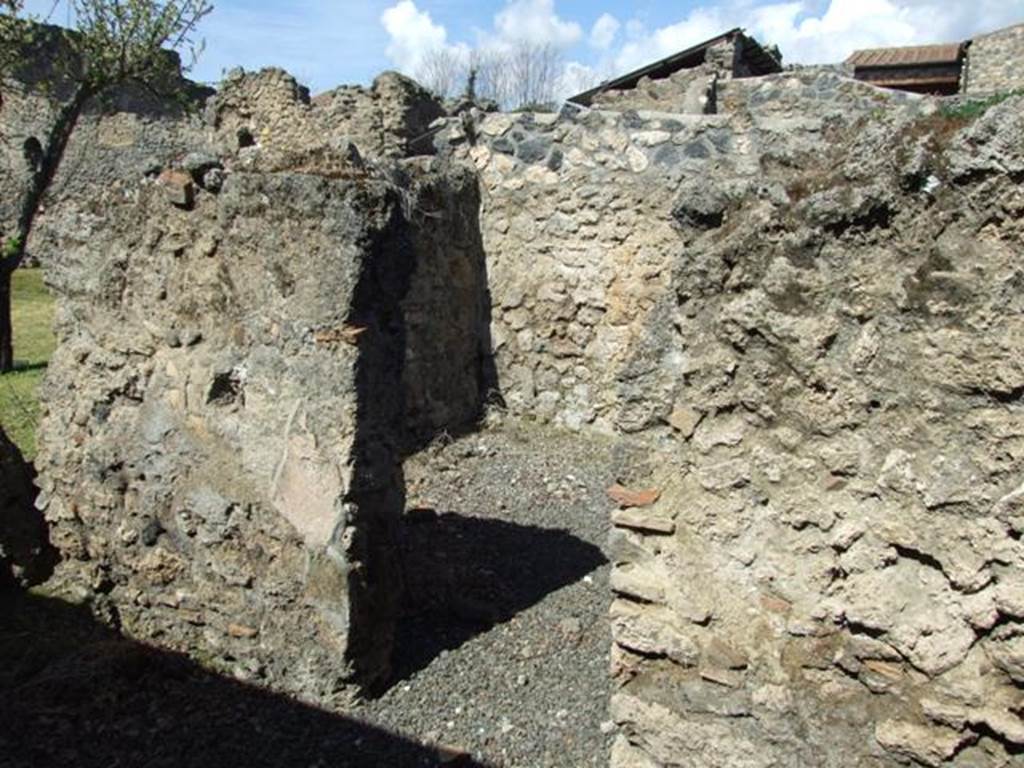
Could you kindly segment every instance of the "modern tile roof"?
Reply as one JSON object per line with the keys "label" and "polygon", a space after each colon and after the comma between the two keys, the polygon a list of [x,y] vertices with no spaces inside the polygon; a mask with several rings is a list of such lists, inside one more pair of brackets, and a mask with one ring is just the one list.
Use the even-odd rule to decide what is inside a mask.
{"label": "modern tile roof", "polygon": [[947,44],[857,50],[847,59],[847,63],[857,68],[878,68],[957,64],[963,56],[965,46],[960,43]]}

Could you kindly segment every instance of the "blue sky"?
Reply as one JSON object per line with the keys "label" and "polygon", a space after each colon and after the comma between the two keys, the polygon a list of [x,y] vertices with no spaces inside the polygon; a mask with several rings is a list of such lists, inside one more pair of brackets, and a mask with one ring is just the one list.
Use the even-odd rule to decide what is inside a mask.
{"label": "blue sky", "polygon": [[[954,41],[1024,20],[1024,0],[645,0],[626,2],[571,0],[292,0],[213,0],[216,11],[203,22],[201,33],[207,46],[193,73],[193,78],[214,83],[233,65],[253,69],[281,65],[318,92],[343,83],[367,83],[384,69],[398,69],[415,77],[424,53],[444,47],[458,54],[472,47],[502,46],[522,39],[553,44],[582,78],[609,76],[641,65],[740,25],[763,41],[778,44],[789,62],[840,61],[857,47]],[[50,9],[54,0],[29,0],[33,10]],[[67,12],[58,7],[53,20],[62,23]]]}

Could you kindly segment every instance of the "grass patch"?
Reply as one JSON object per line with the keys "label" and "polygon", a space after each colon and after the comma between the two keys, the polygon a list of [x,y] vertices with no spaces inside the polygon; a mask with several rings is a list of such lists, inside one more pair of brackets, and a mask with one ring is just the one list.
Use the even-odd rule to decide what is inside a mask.
{"label": "grass patch", "polygon": [[38,388],[56,344],[53,332],[54,300],[45,287],[40,269],[19,269],[13,274],[12,297],[12,308],[14,332],[15,370],[7,374],[0,374],[0,423],[9,437],[21,450],[28,460],[34,459],[36,451],[36,430],[40,415]]}
{"label": "grass patch", "polygon": [[966,121],[971,121],[982,116],[991,108],[1015,96],[1024,95],[1024,90],[1016,90],[1009,92],[998,93],[984,99],[966,101],[955,106],[944,106],[941,110],[942,115],[948,119]]}

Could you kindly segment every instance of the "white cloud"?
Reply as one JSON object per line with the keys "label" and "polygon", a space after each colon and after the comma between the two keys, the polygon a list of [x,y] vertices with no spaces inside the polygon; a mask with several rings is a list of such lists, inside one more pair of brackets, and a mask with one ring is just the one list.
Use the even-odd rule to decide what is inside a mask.
{"label": "white cloud", "polygon": [[590,45],[595,48],[602,50],[609,49],[615,40],[621,27],[620,22],[615,17],[608,13],[604,13],[597,19],[592,28],[590,35]]}
{"label": "white cloud", "polygon": [[946,0],[832,0],[822,15],[801,14],[798,2],[768,4],[755,9],[751,30],[765,39],[780,45],[788,60],[811,63],[843,60],[857,48],[955,42],[1020,21],[1024,15],[1024,0],[976,0],[972,2],[950,2]]}
{"label": "white cloud", "polygon": [[962,41],[981,33],[1020,22],[1024,16],[1024,0],[826,0],[793,0],[757,3],[750,0],[730,0],[698,7],[678,22],[650,30],[635,18],[626,23],[627,39],[615,55],[616,69],[623,72],[699,43],[737,26],[743,26],[763,43],[780,45],[787,62],[826,63],[843,61],[854,49],[862,48]]}
{"label": "white cloud", "polygon": [[788,60],[810,63],[842,61],[856,48],[913,44],[927,41],[944,42],[930,37],[934,32],[934,22],[902,3],[891,0],[832,0],[821,16],[801,16],[800,3],[783,3],[766,5],[754,10],[751,26],[752,31],[764,40],[780,45]]}
{"label": "white cloud", "polygon": [[[563,51],[581,40],[585,36],[579,24],[562,19],[555,11],[554,0],[510,0],[494,17],[492,31],[478,31],[477,48],[484,50],[506,50],[522,42],[534,45],[550,45]],[[414,0],[400,0],[381,14],[380,20],[388,37],[386,52],[388,59],[400,70],[414,77],[421,73],[424,60],[432,53],[443,50],[456,60],[465,62],[471,47],[463,42],[449,43],[447,31],[443,25],[435,22],[428,12],[417,7]]]}
{"label": "white cloud", "polygon": [[555,90],[558,98],[567,98],[592,88],[600,84],[604,79],[595,68],[577,61],[569,61],[565,66]]}
{"label": "white cloud", "polygon": [[494,22],[495,31],[499,42],[506,43],[528,42],[534,44],[549,44],[559,48],[566,48],[578,42],[583,36],[582,28],[578,23],[564,20],[556,14],[553,0],[511,0],[495,17]]}
{"label": "white cloud", "polygon": [[385,52],[388,57],[397,67],[406,72],[416,72],[425,54],[446,47],[447,31],[443,25],[435,24],[428,12],[419,10],[412,0],[400,0],[397,4],[386,9],[381,15],[380,20],[390,38]]}
{"label": "white cloud", "polygon": [[[502,50],[523,42],[552,46],[577,58],[566,66],[562,92],[583,91],[583,85],[629,71],[699,43],[740,25],[763,43],[780,45],[787,62],[814,63],[843,61],[855,48],[957,41],[1020,21],[1024,15],[1024,0],[706,0],[677,21],[658,27],[646,24],[640,17],[621,21],[610,13],[603,13],[586,33],[578,22],[560,15],[555,0],[505,0],[489,29],[476,31],[476,48]],[[393,65],[415,77],[426,53],[441,49],[462,60],[470,48],[465,42],[450,42],[446,28],[412,0],[396,0],[379,16],[386,36],[386,55]]]}
{"label": "white cloud", "polygon": [[723,6],[695,8],[689,15],[679,22],[648,32],[642,23],[634,20],[627,26],[629,40],[621,47],[615,58],[616,69],[620,72],[626,72],[702,42],[737,25]]}

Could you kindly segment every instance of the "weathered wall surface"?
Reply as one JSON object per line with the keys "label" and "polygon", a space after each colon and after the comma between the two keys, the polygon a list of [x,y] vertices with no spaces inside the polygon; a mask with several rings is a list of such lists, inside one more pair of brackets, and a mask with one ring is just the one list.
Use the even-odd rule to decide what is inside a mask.
{"label": "weathered wall surface", "polygon": [[963,79],[963,90],[969,94],[1007,92],[1024,89],[1024,73],[1020,64],[1024,59],[1024,23],[986,35],[977,37],[972,40],[968,52],[966,70]]}
{"label": "weathered wall surface", "polygon": [[616,768],[947,765],[991,768],[1020,764],[1024,651],[1022,519],[1024,435],[1020,258],[1024,129],[1020,99],[1009,101],[969,128],[947,121],[930,100],[885,92],[818,70],[729,83],[721,93],[731,115],[566,110],[560,115],[498,115],[452,121],[437,139],[441,158],[364,164],[348,143],[353,132],[328,132],[317,111],[372,102],[366,91],[337,92],[316,105],[282,72],[237,76],[206,112],[218,154],[155,179],[109,183],[104,196],[79,198],[49,225],[67,252],[48,276],[60,299],[60,347],[48,380],[40,466],[42,502],[64,560],[53,584],[91,598],[132,633],[187,651],[237,674],[324,701],[344,698],[353,679],[371,682],[385,674],[398,584],[390,560],[393,527],[402,508],[400,454],[438,431],[470,421],[495,387],[514,416],[618,435],[649,452],[622,480],[660,491],[656,503],[614,512],[612,618]]}
{"label": "weathered wall surface", "polygon": [[[43,256],[55,246],[51,238],[50,223],[59,217],[59,208],[66,203],[80,202],[99,193],[118,180],[154,175],[191,150],[205,148],[204,132],[198,119],[142,93],[127,90],[114,95],[111,102],[103,107],[94,104],[80,120],[50,191],[43,214],[39,216],[30,249],[33,255]],[[0,111],[0,232],[13,231],[25,185],[33,164],[31,151],[26,150],[27,142],[44,142],[55,115],[52,104],[32,90],[16,84],[4,93],[4,105]]]}
{"label": "weathered wall surface", "polygon": [[[475,147],[459,144],[455,154],[470,156],[480,170],[483,192],[482,225],[492,303],[491,335],[502,394],[511,412],[576,428],[591,424],[607,432],[641,430],[651,419],[642,403],[649,397],[646,363],[633,363],[645,343],[645,322],[669,289],[670,269],[680,244],[669,213],[673,187],[711,162],[737,166],[747,157],[733,144],[735,136],[723,120],[666,116],[625,117],[618,113],[593,111],[577,119],[552,115],[488,116],[479,127],[480,139]],[[667,387],[682,371],[671,361],[659,374]]]}
{"label": "weathered wall surface", "polygon": [[793,119],[805,118],[853,120],[878,111],[887,111],[897,106],[918,105],[922,100],[920,96],[900,91],[885,90],[856,80],[831,67],[807,67],[768,76],[753,78],[732,79],[719,84],[716,99],[719,112],[725,114],[747,115],[760,120],[783,117]]}
{"label": "weathered wall surface", "polygon": [[[560,115],[489,115],[467,136],[462,124],[454,121],[438,138],[443,151],[473,163],[480,174],[482,193],[481,225],[491,297],[491,337],[502,394],[513,413],[576,428],[591,424],[601,431],[632,433],[659,427],[667,431],[676,387],[689,373],[690,362],[676,350],[661,349],[658,334],[673,324],[670,305],[672,269],[686,254],[678,232],[679,223],[720,224],[749,192],[764,185],[764,167],[797,166],[824,152],[837,97],[822,114],[745,113],[736,119],[725,116],[696,116],[649,112],[579,111],[569,108]],[[870,114],[880,103],[894,107],[904,100],[868,86],[878,98],[848,108],[851,116]],[[681,188],[695,195],[683,208],[674,204]],[[913,110],[924,103],[914,99],[906,102]]]}
{"label": "weathered wall surface", "polygon": [[[189,153],[199,166],[211,155],[235,156],[241,144],[259,147],[261,162],[286,167],[318,164],[317,153],[353,144],[362,156],[401,158],[433,151],[427,134],[429,124],[445,112],[440,102],[416,83],[396,73],[382,73],[370,89],[346,85],[310,101],[308,92],[284,71],[269,69],[257,73],[233,72],[215,93],[184,80],[180,85],[188,110],[138,89],[125,88],[91,105],[77,126],[32,237],[30,252],[41,262],[58,251],[49,224],[61,216],[61,208],[100,195],[115,182],[157,175],[165,168],[184,164]],[[34,160],[26,142],[44,142],[55,114],[52,102],[41,95],[38,85],[53,77],[45,49],[41,60],[24,68],[5,90],[0,123],[0,233],[13,230],[25,184]],[[60,88],[56,91],[62,97],[68,95]]]}
{"label": "weathered wall surface", "polygon": [[434,168],[433,173],[407,173],[396,182],[408,192],[409,245],[415,257],[409,290],[400,304],[406,340],[403,375],[404,410],[403,441],[407,451],[442,432],[472,426],[482,414],[483,405],[498,389],[490,336],[491,303],[484,247],[481,235],[479,181],[468,169],[450,169],[430,161],[413,160],[406,166],[409,170]]}
{"label": "weathered wall surface", "polygon": [[718,72],[708,64],[698,67],[679,71],[666,78],[655,80],[644,77],[633,89],[605,91],[594,97],[593,104],[594,108],[621,111],[630,110],[644,110],[691,114],[711,114],[716,111],[715,96],[718,77]]}
{"label": "weathered wall surface", "polygon": [[1015,291],[1020,251],[1021,105],[1017,99],[960,135],[919,98],[884,116],[869,98],[859,108],[866,119],[844,132],[832,118],[842,98],[826,95],[823,115],[747,111],[749,119],[697,118],[641,113],[486,118],[471,139],[455,127],[442,144],[480,169],[496,366],[505,399],[513,413],[569,426],[629,434],[651,446],[650,460],[629,479],[661,490],[653,507],[616,511],[613,542],[614,717],[622,733],[613,758],[614,766],[1017,765],[1024,733],[1020,710],[1023,583],[1019,507],[1024,419],[1019,400],[1024,380],[1016,355],[1022,307]]}
{"label": "weathered wall surface", "polygon": [[910,93],[880,89],[852,78],[839,67],[829,66],[803,67],[777,74],[758,77],[726,77],[720,68],[706,64],[694,69],[684,70],[659,80],[642,79],[635,89],[623,91],[608,91],[595,97],[595,108],[619,111],[657,111],[670,113],[739,115],[758,120],[785,117],[826,118],[847,120],[878,110],[887,110],[896,105],[907,105],[921,101],[921,97]]}
{"label": "weathered wall surface", "polygon": [[[390,568],[365,541],[368,527],[389,525],[401,508],[398,468],[385,440],[371,452],[366,444],[389,430],[398,405],[389,398],[388,362],[371,360],[345,337],[358,307],[370,338],[391,331],[374,327],[373,306],[360,307],[391,232],[396,202],[387,186],[368,180],[329,180],[307,175],[230,175],[219,196],[198,191],[194,210],[173,206],[159,184],[134,185],[63,217],[63,257],[46,271],[59,302],[59,348],[48,372],[39,459],[40,484],[54,543],[64,556],[55,584],[96,598],[132,636],[152,639],[231,669],[231,673],[325,699],[342,695],[359,672],[372,677],[386,668]],[[353,638],[363,600],[372,601],[382,624],[365,627],[377,637]],[[309,638],[304,648],[296,647],[295,636]]]}
{"label": "weathered wall surface", "polygon": [[[46,278],[58,297],[60,345],[47,377],[39,466],[42,501],[63,561],[51,587],[94,600],[132,635],[182,650],[241,676],[326,702],[350,695],[352,682],[370,686],[387,675],[394,613],[401,588],[392,554],[393,529],[403,505],[400,457],[405,400],[417,405],[411,425],[448,426],[479,408],[476,377],[462,383],[463,372],[479,369],[478,313],[448,304],[452,294],[480,292],[470,235],[438,242],[436,225],[418,232],[408,217],[442,213],[472,222],[476,212],[475,179],[466,173],[435,179],[421,163],[402,170],[402,186],[354,166],[321,157],[326,172],[280,170],[278,157],[267,157],[275,172],[262,171],[250,155],[250,171],[226,174],[215,192],[192,187],[187,174],[123,185],[61,217],[63,258],[49,266]],[[447,281],[453,293],[440,296],[434,286]],[[445,392],[446,381],[460,379],[460,391]],[[405,359],[412,374],[403,396]],[[449,404],[455,394],[471,404]]]}
{"label": "weathered wall surface", "polygon": [[1023,309],[1013,289],[1020,249],[1021,151],[1012,149],[1024,130],[1018,104],[990,116],[941,155],[931,154],[906,126],[880,125],[788,186],[787,201],[755,195],[723,227],[683,229],[690,257],[675,266],[673,317],[692,368],[676,394],[685,446],[647,481],[663,492],[654,507],[616,513],[613,628],[616,638],[614,671],[622,686],[612,703],[613,716],[623,729],[616,765],[749,766],[1018,765],[1021,742],[1022,564],[1018,501],[1022,464],[1021,368],[1015,359]]}
{"label": "weathered wall surface", "polygon": [[364,156],[399,157],[430,153],[430,141],[423,138],[431,122],[445,114],[442,103],[412,80],[391,71],[380,75],[369,89],[353,86],[344,86],[322,94],[311,100],[308,91],[283,70],[267,69],[257,73],[247,73],[240,70],[230,73],[207,108],[206,121],[213,128],[224,151],[237,150],[241,136],[243,147],[250,139],[266,153],[289,155],[322,146],[327,139],[353,142]]}

